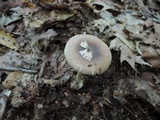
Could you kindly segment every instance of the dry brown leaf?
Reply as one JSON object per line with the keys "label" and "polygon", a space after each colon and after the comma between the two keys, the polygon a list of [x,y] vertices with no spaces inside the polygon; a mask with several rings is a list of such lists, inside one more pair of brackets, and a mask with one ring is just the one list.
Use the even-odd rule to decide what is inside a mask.
{"label": "dry brown leaf", "polygon": [[[5,15],[7,14],[2,14],[0,18],[1,23],[0,21],[0,27],[6,26],[12,23],[21,19],[20,15],[18,13],[14,12],[10,15],[8,16]],[[13,8],[12,10],[14,11]]]}
{"label": "dry brown leaf", "polygon": [[146,60],[153,66],[151,67],[160,68],[160,56],[154,59],[150,59]]}
{"label": "dry brown leaf", "polygon": [[143,25],[144,23],[144,21],[140,19],[135,17],[136,14],[139,14],[137,13],[134,11],[133,11],[132,15],[130,11],[130,13],[121,14],[116,17],[116,18],[119,22],[124,23],[128,25],[141,25],[139,24]]}
{"label": "dry brown leaf", "polygon": [[151,34],[147,37],[149,38],[144,39],[144,41],[143,42],[147,44],[148,44],[159,47],[160,49],[160,37],[159,39],[160,33],[154,33],[156,34]]}
{"label": "dry brown leaf", "polygon": [[120,59],[122,64],[123,61],[127,61],[131,67],[135,70],[136,70],[135,65],[135,56],[131,50],[131,49],[128,48],[119,38],[115,38],[115,39],[111,41],[110,46],[111,50],[112,49],[118,50],[116,49],[119,48],[121,52]]}
{"label": "dry brown leaf", "polygon": [[131,50],[135,50],[135,45],[134,41],[132,41],[126,38],[128,37],[124,34],[118,33],[118,32],[114,35],[120,39],[118,40],[121,40],[124,44],[125,42],[125,46],[126,44]]}
{"label": "dry brown leaf", "polygon": [[16,39],[12,37],[12,35],[8,33],[3,32],[5,31],[0,30],[0,44],[1,44],[8,47],[9,48],[14,49],[18,49],[16,45],[15,46],[16,42]]}
{"label": "dry brown leaf", "polygon": [[28,0],[23,0],[23,5],[25,5],[27,7],[31,8],[35,8],[36,6],[37,5],[33,3]]}
{"label": "dry brown leaf", "polygon": [[97,28],[98,28],[99,32],[102,33],[105,29],[108,25],[109,26],[110,23],[106,20],[102,19],[101,19],[94,20],[94,24],[93,22],[94,25],[93,26]]}
{"label": "dry brown leaf", "polygon": [[155,33],[160,33],[160,24],[154,23],[153,23],[155,31]]}
{"label": "dry brown leaf", "polygon": [[120,23],[113,25],[111,28],[111,29],[114,33],[118,33],[116,32],[123,34],[125,33],[122,31],[124,28],[124,24],[118,24]]}
{"label": "dry brown leaf", "polygon": [[153,23],[151,19],[147,19],[144,23],[144,24],[146,27],[150,27],[153,26]]}
{"label": "dry brown leaf", "polygon": [[[127,45],[125,41],[121,40],[122,38],[125,39],[124,37],[118,37],[116,38],[110,42],[110,48],[115,50],[119,50],[121,51],[121,55],[120,57],[121,63],[124,61],[128,62],[129,65],[135,70],[136,70],[135,63],[137,63],[143,65],[152,66],[148,63],[150,63],[149,61],[147,62],[144,61],[141,56],[137,56],[137,55],[133,53],[133,49],[134,50],[131,46],[135,46],[131,43],[131,45],[129,41],[128,40]],[[140,51],[142,51],[139,46],[139,42],[138,41],[134,42],[136,43],[136,47],[137,53],[138,51],[141,55],[143,53]]]}
{"label": "dry brown leaf", "polygon": [[41,34],[39,39],[51,39],[51,37],[53,37],[57,35],[57,33],[52,29],[48,29],[45,33]]}
{"label": "dry brown leaf", "polygon": [[11,105],[14,107],[18,107],[25,102],[27,101],[23,98],[22,92],[23,94],[24,90],[22,87],[16,86],[12,91]]}
{"label": "dry brown leaf", "polygon": [[147,58],[158,58],[156,57],[160,56],[160,49],[158,49],[151,47],[149,47],[143,50],[142,51],[142,57]]}
{"label": "dry brown leaf", "polygon": [[160,68],[160,49],[157,49],[152,47],[148,47],[148,48],[142,50],[142,58],[144,59],[152,65],[152,67],[159,68]]}
{"label": "dry brown leaf", "polygon": [[151,65],[147,62],[144,61],[141,56],[135,56],[135,59],[136,63],[143,65],[146,65],[151,67],[153,65]]}
{"label": "dry brown leaf", "polygon": [[60,20],[64,20],[68,19],[68,18],[73,16],[75,13],[73,12],[69,12],[59,11],[53,10],[50,12],[50,16],[54,18],[56,18],[54,19],[59,21]]}
{"label": "dry brown leaf", "polygon": [[[94,6],[95,6],[95,7],[94,11],[97,12],[104,11],[108,9],[114,9],[114,6],[110,4],[108,3],[110,2],[107,2],[99,0],[94,0],[90,3]],[[96,9],[96,6],[101,6],[103,8],[99,10],[100,9]]]}
{"label": "dry brown leaf", "polygon": [[154,23],[153,24],[155,32],[156,33],[152,33],[147,37],[149,38],[144,39],[144,43],[149,44],[153,46],[159,47],[160,49],[160,36],[159,38],[160,34],[160,30],[159,32],[160,28],[160,24]]}
{"label": "dry brown leaf", "polygon": [[123,61],[127,61],[134,70],[136,70],[135,65],[135,55],[133,53],[128,47],[124,45],[125,46],[121,46],[121,64]]}
{"label": "dry brown leaf", "polygon": [[143,30],[143,26],[141,25],[126,25],[125,27],[130,33],[135,34],[140,34]]}
{"label": "dry brown leaf", "polygon": [[56,0],[40,0],[40,2],[44,3],[48,3],[46,2],[51,3],[58,1]]}
{"label": "dry brown leaf", "polygon": [[114,25],[116,22],[113,16],[110,12],[106,11],[101,11],[100,14],[101,17],[109,23],[109,25]]}
{"label": "dry brown leaf", "polygon": [[3,83],[2,83],[4,87],[9,89],[16,84],[16,81],[21,78],[21,77],[23,73],[21,72],[13,72],[9,74]]}
{"label": "dry brown leaf", "polygon": [[25,102],[27,101],[22,97],[18,96],[14,97],[13,97],[11,101],[11,105],[14,107],[18,107],[17,108]]}
{"label": "dry brown leaf", "polygon": [[[44,21],[36,19],[37,20],[33,20],[29,23],[31,27],[38,28],[42,26],[44,22]],[[34,19],[34,18],[33,17],[33,19]]]}
{"label": "dry brown leaf", "polygon": [[10,73],[2,84],[3,84],[3,86],[9,89],[12,87],[16,86],[20,83],[21,86],[26,87],[28,85],[29,86],[31,82],[31,79],[33,78],[30,78],[34,76],[32,74],[24,73],[16,71],[17,72],[14,72]]}
{"label": "dry brown leaf", "polygon": [[[44,23],[45,22],[49,19],[50,19],[50,13],[49,12],[45,10],[40,10],[42,11],[37,11],[36,14],[33,14],[31,19],[26,19],[25,22],[29,24],[26,24],[26,28],[28,25],[32,28],[34,28],[41,27]],[[29,10],[31,9],[25,9],[27,10],[23,9],[21,10],[22,12],[20,13],[24,14],[22,13],[26,11],[32,13],[34,12]]]}
{"label": "dry brown leaf", "polygon": [[0,93],[0,102],[1,106],[0,111],[0,119],[2,120],[3,116],[3,115],[5,112],[6,107],[7,103],[7,101],[11,93],[11,91],[7,89],[5,89],[1,92]]}
{"label": "dry brown leaf", "polygon": [[0,57],[0,66],[3,67],[1,66],[6,67],[14,67],[29,68],[27,69],[31,68],[37,64],[37,61],[35,56],[31,54],[21,54],[15,51],[11,51],[7,53]]}
{"label": "dry brown leaf", "polygon": [[5,0],[5,5],[11,8],[16,7],[21,5],[23,0]]}

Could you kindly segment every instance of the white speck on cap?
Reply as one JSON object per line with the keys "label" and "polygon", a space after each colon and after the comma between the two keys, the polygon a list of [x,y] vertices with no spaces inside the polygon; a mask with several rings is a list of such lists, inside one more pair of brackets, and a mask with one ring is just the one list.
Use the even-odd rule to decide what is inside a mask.
{"label": "white speck on cap", "polygon": [[83,58],[84,58],[89,61],[91,61],[92,57],[93,57],[92,52],[89,48],[89,46],[87,42],[88,41],[81,41],[80,46],[84,48],[84,49],[79,51],[79,52]]}

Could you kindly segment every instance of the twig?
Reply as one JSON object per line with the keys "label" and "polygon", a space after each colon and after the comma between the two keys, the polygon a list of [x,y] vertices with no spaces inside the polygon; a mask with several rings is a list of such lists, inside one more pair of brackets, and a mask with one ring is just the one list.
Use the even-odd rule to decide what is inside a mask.
{"label": "twig", "polygon": [[44,70],[46,63],[46,61],[43,61],[39,74],[38,75],[40,79],[43,75],[44,71]]}
{"label": "twig", "polygon": [[18,68],[8,67],[0,67],[0,70],[7,71],[22,71],[22,72],[34,74],[38,72],[35,70],[26,69],[22,68]]}
{"label": "twig", "polygon": [[100,103],[99,104],[101,108],[103,115],[105,120],[107,120],[105,112],[103,107],[103,103],[98,102]]}

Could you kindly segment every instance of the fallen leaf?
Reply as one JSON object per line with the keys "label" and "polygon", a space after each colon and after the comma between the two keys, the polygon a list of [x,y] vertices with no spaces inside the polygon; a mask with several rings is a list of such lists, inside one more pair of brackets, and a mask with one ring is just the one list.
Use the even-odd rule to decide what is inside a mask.
{"label": "fallen leaf", "polygon": [[126,37],[125,35],[120,33],[116,33],[115,36],[119,38],[124,44],[125,42],[125,46],[126,44],[131,50],[135,50],[135,43],[131,40],[127,39],[127,35]]}
{"label": "fallen leaf", "polygon": [[143,26],[141,25],[142,26],[138,25],[126,25],[125,27],[130,33],[135,34],[140,34],[143,30]]}
{"label": "fallen leaf", "polygon": [[5,80],[5,81],[2,82],[3,86],[6,88],[10,89],[11,87],[16,85],[17,84],[17,80],[19,80],[21,78],[22,74],[22,72],[13,72],[9,74]]}
{"label": "fallen leaf", "polygon": [[125,34],[123,33],[124,25],[125,24],[118,24],[120,23],[114,25],[110,28],[114,33],[118,33]]}
{"label": "fallen leaf", "polygon": [[40,39],[51,39],[51,37],[53,37],[57,35],[57,33],[52,29],[48,29],[46,32],[40,35]]}
{"label": "fallen leaf", "polygon": [[116,18],[118,21],[127,25],[139,25],[139,24],[143,25],[144,23],[144,21],[138,18],[135,17],[133,17],[139,13],[135,12],[134,10],[132,14],[131,12],[127,13],[118,15]]}
{"label": "fallen leaf", "polygon": [[55,20],[59,21],[68,19],[68,18],[72,17],[75,13],[73,12],[69,12],[65,11],[67,12],[61,11],[52,10],[50,13],[50,16],[54,18],[55,18]]}
{"label": "fallen leaf", "polygon": [[160,57],[160,49],[157,49],[150,46],[151,47],[147,47],[147,48],[142,50],[142,57],[145,58],[151,59],[155,58]]}
{"label": "fallen leaf", "polygon": [[148,44],[159,47],[160,49],[160,40],[159,35],[160,37],[160,31],[159,33],[151,34],[150,34],[147,38],[143,39],[143,42],[146,44]]}
{"label": "fallen leaf", "polygon": [[112,14],[107,11],[101,11],[100,14],[101,17],[109,23],[109,25],[114,25],[116,22]]}
{"label": "fallen leaf", "polygon": [[0,102],[1,106],[0,111],[0,119],[2,120],[3,116],[4,113],[6,108],[7,102],[8,99],[11,93],[11,91],[7,89],[4,89],[0,94]]}
{"label": "fallen leaf", "polygon": [[136,50],[141,56],[142,54],[142,50],[141,52],[140,45],[141,41],[135,41],[136,46]]}
{"label": "fallen leaf", "polygon": [[[11,9],[19,15],[22,15],[23,17],[28,19],[28,17],[30,17],[33,13],[34,12],[38,10],[39,9],[34,8],[36,9],[32,9],[28,7],[23,7],[25,8],[19,7],[15,7],[17,8],[13,8]],[[25,18],[24,21],[26,20]]]}
{"label": "fallen leaf", "polygon": [[153,65],[151,65],[147,62],[144,61],[141,56],[135,56],[135,62],[142,65],[146,65],[151,67]]}
{"label": "fallen leaf", "polygon": [[159,47],[158,49],[151,47],[147,47],[147,48],[142,50],[142,58],[146,60],[146,61],[152,65],[152,67],[159,68],[160,68],[160,51]]}
{"label": "fallen leaf", "polygon": [[15,87],[12,91],[11,105],[14,107],[18,107],[23,103],[27,101],[23,98],[22,92],[23,94],[24,90],[23,88],[19,86],[15,86]]}
{"label": "fallen leaf", "polygon": [[9,52],[4,55],[0,57],[0,66],[3,67],[1,66],[6,67],[11,67],[18,68],[16,67],[24,68],[28,68],[28,69],[35,66],[37,64],[37,60],[33,54],[26,54],[24,55],[19,53],[15,51],[11,51]]}
{"label": "fallen leaf", "polygon": [[17,108],[25,102],[27,101],[22,97],[18,96],[14,96],[11,100],[11,104],[13,107],[17,107]]}
{"label": "fallen leaf", "polygon": [[160,24],[154,23],[153,23],[155,31],[155,33],[160,33],[160,30],[159,32],[160,28]]}
{"label": "fallen leaf", "polygon": [[[23,9],[21,10],[21,14],[23,14],[24,11],[26,15],[28,16],[27,14],[28,14],[30,13],[33,14],[32,16],[31,19],[26,19],[24,20],[27,24],[25,25],[26,27],[29,26],[29,27],[34,29],[34,28],[37,28],[42,26],[46,20],[47,21],[47,19],[49,19],[50,16],[50,13],[45,10],[37,11],[36,14],[33,14],[34,13],[34,11],[31,11],[31,9],[26,9],[27,10]],[[25,11],[27,11],[27,14],[26,13]]]}
{"label": "fallen leaf", "polygon": [[11,87],[18,86],[19,82],[20,84],[20,85],[24,87],[29,86],[30,86],[31,80],[31,79],[33,76],[33,75],[26,73],[24,73],[16,71],[17,72],[11,72],[7,77],[2,83],[4,87],[10,89]]}
{"label": "fallen leaf", "polygon": [[118,38],[116,38],[110,42],[110,48],[116,50],[118,50],[118,48],[121,52],[120,58],[121,64],[123,61],[127,61],[130,66],[136,71],[135,64],[135,56],[129,47],[128,47]]}
{"label": "fallen leaf", "polygon": [[146,27],[150,27],[153,26],[153,23],[151,19],[150,18],[148,19],[144,22],[144,24]]}
{"label": "fallen leaf", "polygon": [[[44,21],[37,19],[35,20],[33,20],[29,23],[31,27],[36,28],[38,28],[42,26],[44,22]],[[34,19],[34,18],[33,17],[33,19]]]}
{"label": "fallen leaf", "polygon": [[5,5],[11,8],[16,7],[22,5],[22,1],[24,0],[5,0]]}
{"label": "fallen leaf", "polygon": [[1,15],[0,19],[1,23],[0,21],[0,27],[7,26],[7,25],[12,23],[16,21],[21,19],[20,15],[18,13],[14,12],[9,16],[7,16],[3,14]]}
{"label": "fallen leaf", "polygon": [[101,33],[105,30],[105,29],[108,25],[109,27],[109,22],[103,19],[98,19],[93,21],[95,22],[93,23],[94,25],[93,26],[97,28],[98,28],[100,34]]}
{"label": "fallen leaf", "polygon": [[1,44],[8,47],[9,48],[18,50],[16,49],[18,49],[16,45],[16,39],[12,37],[12,35],[8,33],[3,32],[5,31],[0,30],[0,44]]}
{"label": "fallen leaf", "polygon": [[46,2],[50,3],[57,2],[57,0],[40,0],[40,2],[44,3],[48,3]]}
{"label": "fallen leaf", "polygon": [[127,25],[135,25],[142,24],[143,26],[144,22],[144,21],[131,15],[132,14],[126,14],[125,17],[127,21]]}
{"label": "fallen leaf", "polygon": [[101,11],[104,11],[108,9],[114,9],[114,6],[110,4],[109,3],[109,2],[98,0],[94,0],[90,3],[94,6],[95,6],[94,12],[98,12],[97,13]]}
{"label": "fallen leaf", "polygon": [[32,8],[32,9],[36,7],[36,4],[33,3],[28,0],[23,0],[23,5],[25,5],[27,7]]}

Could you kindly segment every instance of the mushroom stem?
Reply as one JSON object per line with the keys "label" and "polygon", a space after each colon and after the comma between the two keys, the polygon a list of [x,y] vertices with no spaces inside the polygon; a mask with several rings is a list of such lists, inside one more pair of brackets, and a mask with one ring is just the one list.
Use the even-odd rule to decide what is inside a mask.
{"label": "mushroom stem", "polygon": [[82,80],[83,74],[80,72],[78,72],[76,76],[76,80],[79,87],[79,88],[83,87],[83,82],[84,84],[83,78]]}

